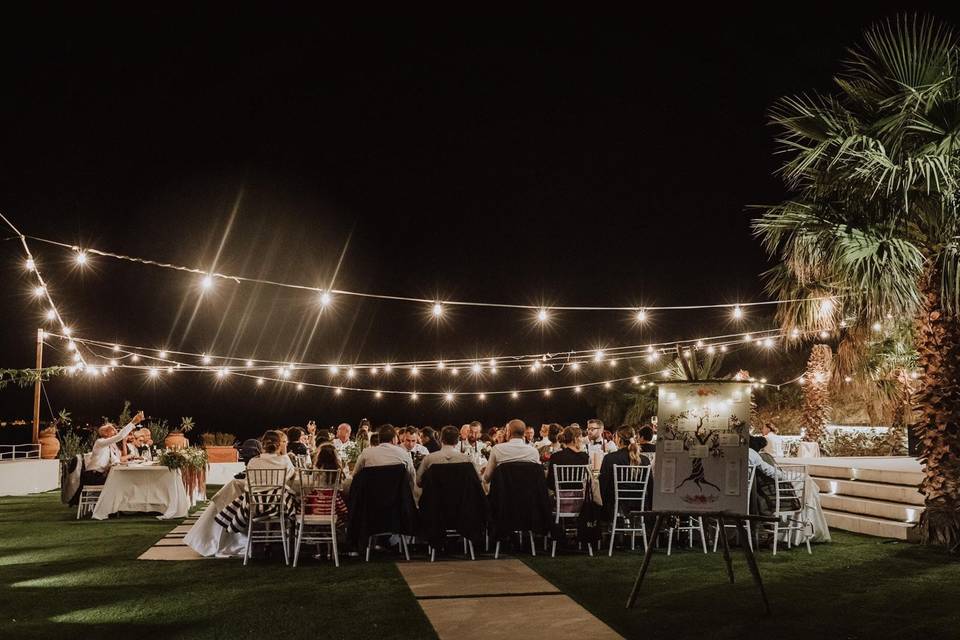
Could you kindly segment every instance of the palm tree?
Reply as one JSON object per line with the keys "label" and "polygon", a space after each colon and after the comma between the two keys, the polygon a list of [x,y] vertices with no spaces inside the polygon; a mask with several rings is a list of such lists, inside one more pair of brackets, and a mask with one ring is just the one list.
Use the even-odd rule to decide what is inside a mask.
{"label": "palm tree", "polygon": [[915,397],[919,416],[913,428],[921,443],[924,477],[920,487],[927,505],[920,522],[922,539],[956,548],[960,545],[960,272],[960,227],[957,199],[960,176],[960,50],[955,31],[929,17],[903,16],[867,29],[862,45],[851,50],[836,81],[837,92],[827,95],[808,94],[780,99],[771,111],[771,123],[779,129],[784,179],[795,196],[783,203],[766,209],[753,228],[778,266],[766,273],[768,290],[785,300],[816,297],[825,299],[781,305],[779,319],[785,328],[840,330],[849,321],[861,332],[887,317],[913,318],[921,386]]}

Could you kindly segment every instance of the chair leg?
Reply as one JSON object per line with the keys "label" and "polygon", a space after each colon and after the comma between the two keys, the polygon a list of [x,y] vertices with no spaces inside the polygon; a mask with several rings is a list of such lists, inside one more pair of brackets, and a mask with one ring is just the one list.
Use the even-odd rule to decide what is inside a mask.
{"label": "chair leg", "polygon": [[495,548],[494,559],[498,559],[499,555],[500,543],[498,540],[495,545]]}
{"label": "chair leg", "polygon": [[631,534],[631,551],[635,551],[635,547],[636,531],[632,529]]}
{"label": "chair leg", "polygon": [[747,540],[747,544],[751,552],[755,551],[753,547],[752,540],[751,529],[750,522],[746,522],[746,526],[744,527],[746,534]]}
{"label": "chair leg", "polygon": [[368,542],[366,552],[366,556],[365,561],[369,563],[372,544],[372,536],[368,538]]}
{"label": "chair leg", "polygon": [[435,548],[431,546],[429,548],[429,552],[430,562],[434,562],[435,560]]}
{"label": "chair leg", "polygon": [[773,545],[773,555],[776,555],[777,551],[779,532],[779,519],[774,522]]}
{"label": "chair leg", "polygon": [[557,542],[556,540],[553,540],[552,543],[551,558],[555,557]]}
{"label": "chair leg", "polygon": [[593,553],[592,543],[589,543],[588,541],[587,545],[588,553],[589,557],[593,557],[594,554]]}
{"label": "chair leg", "polygon": [[245,549],[244,556],[243,566],[246,566],[250,557],[252,544],[252,540],[253,518],[251,513],[248,520],[247,535],[247,541]]}
{"label": "chair leg", "polygon": [[534,539],[533,531],[532,530],[528,532],[530,540],[532,556],[536,557],[536,547]]}
{"label": "chair leg", "polygon": [[331,524],[331,542],[333,558],[335,565],[335,567],[339,568],[339,560],[337,544],[337,535],[336,526],[335,522]]}
{"label": "chair leg", "polygon": [[410,560],[409,552],[406,540],[406,536],[402,535],[400,536],[402,549],[406,560],[408,563]]}
{"label": "chair leg", "polygon": [[608,553],[608,557],[612,557],[614,542],[616,531],[616,514],[611,524],[610,541]]}
{"label": "chair leg", "polygon": [[297,530],[296,539],[296,545],[294,551],[293,568],[297,567],[298,560],[302,539],[304,524],[302,519]]}
{"label": "chair leg", "polygon": [[468,540],[468,545],[470,557],[471,560],[475,560],[474,546],[472,540]]}
{"label": "chair leg", "polygon": [[719,520],[715,524],[715,535],[713,543],[713,548],[712,550],[715,554],[717,551],[718,543],[720,535],[725,532],[721,528]]}
{"label": "chair leg", "polygon": [[668,542],[667,555],[670,556],[672,552],[672,543],[673,533],[674,529],[672,527],[668,529]]}
{"label": "chair leg", "polygon": [[[703,522],[703,517],[698,518],[699,526],[699,530],[701,537],[701,541],[704,555],[707,553],[707,546],[705,538],[705,534]],[[692,538],[692,531],[691,536]]]}

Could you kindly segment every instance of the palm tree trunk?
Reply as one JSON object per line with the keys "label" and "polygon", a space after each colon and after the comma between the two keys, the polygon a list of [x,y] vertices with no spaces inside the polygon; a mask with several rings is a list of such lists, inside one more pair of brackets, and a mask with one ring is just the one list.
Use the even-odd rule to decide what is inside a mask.
{"label": "palm tree trunk", "polygon": [[803,440],[807,442],[816,442],[822,449],[826,431],[826,426],[830,417],[830,406],[829,387],[832,369],[832,352],[830,346],[825,344],[814,344],[811,350],[804,379],[802,423],[803,427]]}
{"label": "palm tree trunk", "polygon": [[922,540],[926,543],[945,545],[953,550],[960,549],[960,317],[945,310],[940,294],[940,271],[931,267],[924,275],[921,285],[924,298],[916,323],[917,331],[916,344],[922,384],[916,396],[919,418],[912,428],[920,443],[920,460],[923,466],[923,477],[919,490],[925,496],[925,510],[919,522]]}

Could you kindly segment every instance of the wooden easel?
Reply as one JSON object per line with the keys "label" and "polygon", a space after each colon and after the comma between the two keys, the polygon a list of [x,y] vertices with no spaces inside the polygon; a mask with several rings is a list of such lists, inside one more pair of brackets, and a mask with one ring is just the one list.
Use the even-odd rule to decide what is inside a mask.
{"label": "wooden easel", "polygon": [[[649,567],[654,548],[653,543],[661,531],[666,520],[673,517],[697,517],[713,521],[719,524],[718,534],[722,538],[723,554],[730,583],[735,583],[728,541],[725,533],[724,524],[730,524],[736,527],[740,540],[746,540],[747,532],[743,522],[773,522],[777,519],[773,516],[732,514],[725,512],[666,511],[644,511],[634,515],[657,517],[650,538],[651,542],[647,547],[641,567],[627,601],[626,608],[634,608],[643,579]],[[762,598],[766,614],[770,615],[770,607],[753,551],[749,546],[741,543],[748,567]]]}

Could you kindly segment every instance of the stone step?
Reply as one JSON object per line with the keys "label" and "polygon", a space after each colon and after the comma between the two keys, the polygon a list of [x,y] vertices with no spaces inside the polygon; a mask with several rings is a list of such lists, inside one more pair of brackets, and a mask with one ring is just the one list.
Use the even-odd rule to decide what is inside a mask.
{"label": "stone step", "polygon": [[837,494],[820,494],[821,507],[830,511],[843,512],[850,514],[871,516],[893,521],[916,524],[923,510],[922,506]]}
{"label": "stone step", "polygon": [[827,478],[853,480],[918,487],[924,475],[919,472],[884,469],[877,469],[809,464],[806,469],[811,476]]}
{"label": "stone step", "polygon": [[835,494],[859,497],[891,502],[923,506],[923,497],[918,491],[917,486],[906,486],[856,480],[847,480],[813,476],[822,494]]}
{"label": "stone step", "polygon": [[829,527],[879,537],[915,542],[918,537],[916,530],[912,524],[879,518],[823,509],[823,513]]}

